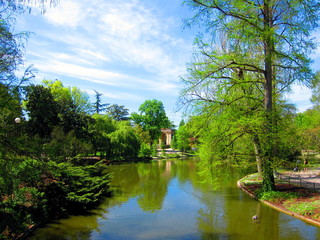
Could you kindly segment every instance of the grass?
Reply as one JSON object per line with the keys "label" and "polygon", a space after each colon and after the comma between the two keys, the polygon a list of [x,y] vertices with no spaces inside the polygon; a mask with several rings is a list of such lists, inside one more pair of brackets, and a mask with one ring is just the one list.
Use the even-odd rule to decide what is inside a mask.
{"label": "grass", "polygon": [[300,197],[301,196],[299,193],[291,192],[282,192],[278,191],[260,192],[258,190],[257,196],[262,200],[276,202],[283,201]]}
{"label": "grass", "polygon": [[243,180],[242,178],[242,182],[246,185],[254,185],[262,183],[262,178],[256,173],[246,176]]}
{"label": "grass", "polygon": [[285,203],[285,205],[288,209],[289,210],[293,212],[297,213],[301,215],[308,216],[315,214],[315,211],[319,208],[320,202],[320,200],[312,202],[294,203],[289,203],[291,202]]}

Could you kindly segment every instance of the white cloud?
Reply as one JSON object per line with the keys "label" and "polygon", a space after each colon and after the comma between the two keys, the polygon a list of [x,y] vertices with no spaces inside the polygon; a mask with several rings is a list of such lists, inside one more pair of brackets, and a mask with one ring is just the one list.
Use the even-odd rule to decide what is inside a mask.
{"label": "white cloud", "polygon": [[39,62],[34,65],[41,71],[45,72],[49,72],[70,77],[77,78],[85,80],[92,82],[104,84],[109,85],[120,86],[125,84],[119,83],[119,79],[124,76],[122,74],[116,73],[89,67],[85,67],[77,65],[59,61],[54,60],[43,64]]}
{"label": "white cloud", "polygon": [[55,8],[48,9],[45,15],[44,15],[47,21],[52,24],[57,25],[71,27],[77,27],[82,19],[84,15],[83,8],[80,4],[81,1],[66,0],[62,0]]}

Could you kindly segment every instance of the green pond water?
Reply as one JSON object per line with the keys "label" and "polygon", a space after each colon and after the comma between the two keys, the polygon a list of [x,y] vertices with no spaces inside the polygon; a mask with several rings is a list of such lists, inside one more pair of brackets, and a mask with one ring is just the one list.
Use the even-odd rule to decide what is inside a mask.
{"label": "green pond water", "polygon": [[[195,159],[177,160],[130,164],[111,166],[109,171],[113,172],[112,188],[114,192],[114,196],[105,200],[99,209],[93,211],[86,215],[74,216],[54,222],[36,230],[29,239],[38,240],[104,239],[108,240],[117,239],[123,240],[134,239],[180,239],[184,240],[205,239],[238,239],[255,240],[264,239],[269,240],[320,239],[320,229],[290,216],[269,208],[250,198],[235,186],[237,181],[246,174],[242,171],[230,168],[218,169],[205,175],[210,178],[210,183],[201,180]],[[251,221],[253,215],[259,215],[259,223]]]}

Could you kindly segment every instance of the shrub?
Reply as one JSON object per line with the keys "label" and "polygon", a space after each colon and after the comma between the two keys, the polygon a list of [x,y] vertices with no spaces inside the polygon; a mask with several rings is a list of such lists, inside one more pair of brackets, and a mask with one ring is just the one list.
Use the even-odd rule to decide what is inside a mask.
{"label": "shrub", "polygon": [[150,157],[152,155],[153,151],[152,147],[148,144],[142,143],[140,149],[138,156],[141,157]]}

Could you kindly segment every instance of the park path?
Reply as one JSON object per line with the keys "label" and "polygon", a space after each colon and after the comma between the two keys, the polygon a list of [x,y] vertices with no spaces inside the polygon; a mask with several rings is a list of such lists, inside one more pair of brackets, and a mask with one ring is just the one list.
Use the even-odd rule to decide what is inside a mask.
{"label": "park path", "polygon": [[282,181],[283,182],[285,182],[301,186],[302,187],[313,189],[319,191],[320,191],[320,170],[318,167],[317,169],[313,169],[309,170],[296,172],[290,171],[288,171],[276,174],[276,178]]}

